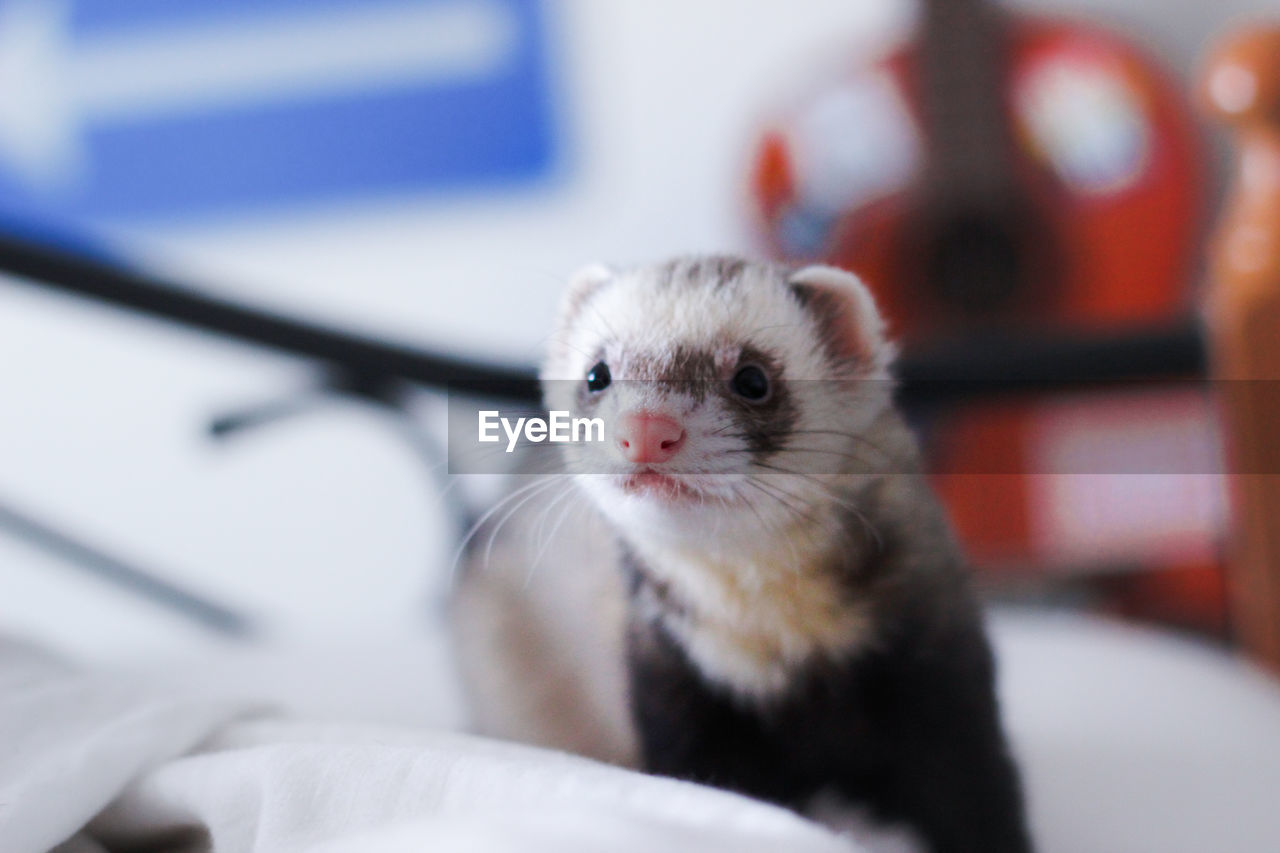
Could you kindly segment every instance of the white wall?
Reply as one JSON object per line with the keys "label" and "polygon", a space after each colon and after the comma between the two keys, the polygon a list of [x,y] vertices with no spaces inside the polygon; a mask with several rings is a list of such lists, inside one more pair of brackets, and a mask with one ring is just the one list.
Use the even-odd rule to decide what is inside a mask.
{"label": "white wall", "polygon": [[[535,359],[563,278],[580,262],[595,259],[628,262],[684,251],[749,248],[742,203],[744,170],[753,128],[778,95],[813,72],[815,60],[841,56],[905,26],[911,10],[898,0],[562,0],[554,4],[568,157],[556,178],[522,191],[437,202],[368,204],[202,229],[147,234],[136,243],[149,262],[234,295],[437,346],[526,362]],[[421,620],[448,552],[432,498],[414,458],[379,418],[354,406],[256,434],[230,447],[211,447],[200,434],[209,413],[286,391],[300,378],[297,367],[27,290],[4,286],[0,288],[0,495],[265,618],[280,637],[361,636],[394,632]],[[0,629],[13,628],[95,659],[168,654],[203,642],[200,635],[0,536]],[[1209,27],[1226,16],[1229,6],[1188,0],[1130,2],[1117,13],[1185,64]],[[1075,0],[1072,5],[1117,14],[1106,0]]]}
{"label": "white wall", "polygon": [[[747,17],[735,2],[574,2],[554,4],[568,158],[554,179],[522,191],[444,201],[335,208],[291,218],[132,237],[151,263],[232,294],[435,345],[525,361],[535,360],[564,276],[583,260],[599,257],[624,261],[681,251],[745,247],[746,235],[737,207],[746,145],[765,93],[782,77],[792,76],[811,45],[848,32],[854,42],[887,26],[886,4],[824,0],[756,2]],[[354,406],[255,433],[227,446],[211,446],[200,433],[210,413],[286,392],[304,379],[295,366],[22,288],[0,287],[0,386],[7,392],[0,427],[0,501],[9,501],[261,617],[281,639],[382,636],[423,620],[439,588],[437,568],[452,557],[425,473],[385,419]],[[0,535],[0,623],[94,659],[168,655],[203,641],[203,635]]]}

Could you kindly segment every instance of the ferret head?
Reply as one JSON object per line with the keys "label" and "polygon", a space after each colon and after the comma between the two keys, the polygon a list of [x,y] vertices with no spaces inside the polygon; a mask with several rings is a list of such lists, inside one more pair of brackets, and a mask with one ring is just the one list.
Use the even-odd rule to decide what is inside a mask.
{"label": "ferret head", "polygon": [[872,474],[877,459],[864,434],[890,402],[888,366],[893,353],[870,293],[853,274],[819,265],[796,271],[732,258],[705,256],[622,272],[595,265],[576,274],[568,289],[541,375],[547,408],[605,422],[604,441],[565,444],[567,465],[602,512],[623,530],[686,541],[719,535],[744,542],[814,516],[837,499],[838,479]]}

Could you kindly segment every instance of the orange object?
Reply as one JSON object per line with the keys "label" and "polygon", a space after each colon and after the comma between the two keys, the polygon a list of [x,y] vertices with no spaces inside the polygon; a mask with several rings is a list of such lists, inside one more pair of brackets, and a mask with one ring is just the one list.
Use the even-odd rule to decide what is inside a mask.
{"label": "orange object", "polygon": [[[922,25],[911,41],[872,61],[861,61],[809,92],[763,134],[751,180],[762,234],[773,255],[795,262],[822,259],[858,272],[875,292],[896,337],[910,345],[956,334],[979,348],[986,330],[1089,329],[1159,324],[1192,313],[1189,283],[1199,245],[1203,153],[1182,88],[1132,43],[1099,27],[1007,11],[989,0],[924,0]],[[1222,519],[1217,495],[1204,478],[1184,478],[1152,500],[1134,500],[1140,478],[1071,478],[1045,464],[1047,436],[1062,433],[1051,421],[1052,398],[1026,399],[935,415],[925,443],[939,490],[971,555],[987,569],[1034,566],[1044,573],[1118,564],[1167,567],[1213,563]],[[1116,446],[1109,429],[1133,443],[1132,425],[1161,407],[1110,418],[1111,400],[1099,400],[1108,417],[1086,428],[1099,446]],[[1175,408],[1174,417],[1212,428],[1204,416]],[[1087,395],[1071,405],[1085,413],[1094,403]]]}
{"label": "orange object", "polygon": [[1222,465],[1212,402],[1195,386],[1165,386],[1063,394],[1029,400],[964,407],[939,415],[926,434],[926,447],[937,487],[971,556],[988,570],[1007,571],[1032,565],[1047,574],[1073,574],[1094,568],[1199,566],[1216,561],[1227,515],[1220,474]]}
{"label": "orange object", "polygon": [[1208,110],[1233,129],[1239,151],[1239,169],[1215,238],[1209,303],[1215,372],[1221,383],[1228,437],[1236,523],[1230,574],[1230,593],[1235,631],[1247,649],[1280,670],[1280,22],[1243,31],[1224,41],[1207,61],[1200,95]]}
{"label": "orange object", "polygon": [[[1197,246],[1202,177],[1200,144],[1180,88],[1132,44],[1098,27],[1006,13],[978,0],[930,0],[920,37],[877,62],[862,64],[814,91],[763,135],[751,182],[765,241],[776,256],[797,261],[820,258],[864,275],[899,337],[911,343],[970,326],[1120,327],[1163,320],[1191,311],[1187,282]],[[960,284],[946,282],[950,253],[975,255],[958,261]],[[1012,282],[998,282],[1008,267]]]}

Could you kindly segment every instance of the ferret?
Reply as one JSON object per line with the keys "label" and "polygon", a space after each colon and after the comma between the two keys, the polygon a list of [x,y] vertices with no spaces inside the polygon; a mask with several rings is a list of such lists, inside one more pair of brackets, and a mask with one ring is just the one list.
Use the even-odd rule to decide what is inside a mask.
{"label": "ferret", "polygon": [[[893,404],[892,347],[871,294],[856,276],[826,265],[794,269],[732,257],[689,257],[633,270],[588,267],[571,280],[541,372],[546,408],[604,420],[606,440],[562,445],[563,469],[586,508],[577,554],[608,565],[562,565],[558,578],[589,577],[605,592],[594,601],[584,595],[573,607],[579,620],[599,606],[616,611],[614,639],[577,646],[583,666],[576,671],[564,620],[544,632],[522,633],[503,622],[524,661],[505,670],[506,679],[548,677],[541,699],[515,707],[562,714],[560,735],[528,738],[586,751],[655,773],[722,787],[801,810],[832,796],[868,809],[879,820],[908,826],[935,853],[1020,853],[1031,850],[1017,771],[1003,733],[994,688],[994,662],[962,556],[921,470],[914,438]],[[481,687],[471,660],[473,695],[487,695],[489,708],[512,699]],[[625,716],[610,712],[602,694],[616,691]],[[557,648],[561,659],[554,667],[532,660]],[[529,548],[498,546],[505,559],[519,559]],[[572,705],[591,701],[601,713],[575,715]],[[597,673],[605,687],[582,684]],[[522,590],[539,589],[537,575]]]}

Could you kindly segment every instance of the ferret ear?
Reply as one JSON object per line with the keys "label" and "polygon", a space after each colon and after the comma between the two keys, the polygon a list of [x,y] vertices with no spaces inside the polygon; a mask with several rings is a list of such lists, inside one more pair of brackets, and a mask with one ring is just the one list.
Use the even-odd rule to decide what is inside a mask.
{"label": "ferret ear", "polygon": [[870,363],[880,362],[888,346],[885,336],[885,325],[870,291],[856,275],[833,266],[815,265],[801,269],[790,276],[789,283],[800,302],[820,322],[827,343],[835,356]]}
{"label": "ferret ear", "polygon": [[561,326],[568,325],[577,313],[582,304],[604,285],[614,278],[615,272],[604,264],[596,263],[582,268],[572,275],[560,306],[559,321]]}
{"label": "ferret ear", "polygon": [[556,321],[556,333],[550,337],[547,354],[539,374],[544,381],[569,378],[566,373],[575,373],[578,366],[568,367],[577,358],[566,340],[583,306],[590,298],[615,277],[615,272],[607,266],[598,263],[583,267],[571,276],[567,287],[562,297]]}

